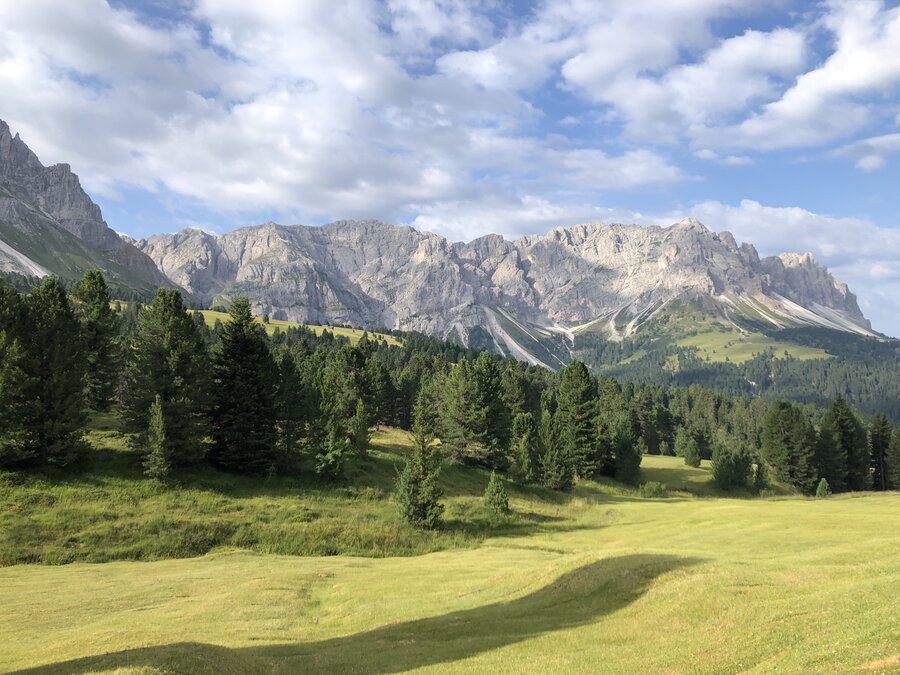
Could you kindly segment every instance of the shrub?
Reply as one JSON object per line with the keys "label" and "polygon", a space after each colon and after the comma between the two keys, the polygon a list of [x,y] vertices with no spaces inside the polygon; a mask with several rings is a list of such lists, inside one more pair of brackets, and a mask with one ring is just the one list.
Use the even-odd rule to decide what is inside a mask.
{"label": "shrub", "polygon": [[642,498],[664,498],[668,496],[668,488],[666,484],[658,481],[649,481],[640,486],[639,491]]}
{"label": "shrub", "polygon": [[819,483],[816,490],[816,497],[824,498],[830,496],[832,492],[828,482],[825,478],[822,478]]}

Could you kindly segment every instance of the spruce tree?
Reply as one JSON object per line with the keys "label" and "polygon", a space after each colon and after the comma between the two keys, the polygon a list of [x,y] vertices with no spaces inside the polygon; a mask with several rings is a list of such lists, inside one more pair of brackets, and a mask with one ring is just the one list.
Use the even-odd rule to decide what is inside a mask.
{"label": "spruce tree", "polygon": [[33,417],[25,421],[26,428],[33,432],[34,449],[41,459],[49,463],[63,465],[70,463],[77,455],[86,418],[83,406],[84,372],[84,350],[78,324],[62,282],[53,277],[48,277],[27,298],[31,328],[27,349],[28,370],[34,381],[33,401],[37,404],[30,407]]}
{"label": "spruce tree", "polygon": [[753,483],[752,488],[755,494],[760,494],[769,489],[770,489],[771,485],[769,478],[769,473],[764,460],[760,459],[756,464],[753,476]]}
{"label": "spruce tree", "polygon": [[224,325],[221,339],[213,355],[213,380],[214,386],[212,416],[213,459],[222,466],[240,471],[262,474],[277,465],[276,434],[276,391],[278,372],[262,331],[258,326],[251,312],[249,300],[242,297],[234,300],[229,313],[229,320]]}
{"label": "spruce tree", "polygon": [[533,415],[529,412],[523,412],[516,415],[513,421],[511,454],[514,465],[515,474],[522,483],[540,482],[540,457],[538,437]]}
{"label": "spruce tree", "polygon": [[889,481],[887,473],[887,457],[892,435],[892,426],[886,415],[882,413],[876,415],[872,421],[868,431],[870,453],[872,462],[873,487],[877,490],[888,490]]}
{"label": "spruce tree", "polygon": [[307,396],[293,357],[286,353],[278,362],[278,385],[276,396],[277,442],[281,457],[281,462],[289,466],[294,464],[309,418],[310,413]]}
{"label": "spruce tree", "polygon": [[369,430],[369,423],[370,419],[364,402],[361,398],[357,400],[357,404],[355,412],[349,423],[349,434],[352,446],[356,454],[360,456],[365,456],[368,450],[370,437]]}
{"label": "spruce tree", "polygon": [[37,459],[39,448],[33,438],[33,431],[29,426],[29,421],[36,418],[36,383],[29,371],[30,364],[23,341],[30,330],[26,306],[18,291],[0,284],[0,467],[12,466]]}
{"label": "spruce tree", "polygon": [[574,488],[575,480],[575,461],[566,451],[561,441],[558,422],[548,408],[543,408],[538,433],[541,453],[540,458],[540,469],[541,483],[546,487],[556,490],[569,491]]}
{"label": "spruce tree", "polygon": [[636,484],[639,477],[639,469],[643,455],[646,451],[646,445],[643,439],[635,436],[629,415],[620,414],[613,425],[614,431],[613,451],[615,466],[615,478],[623,483]]}
{"label": "spruce tree", "polygon": [[[834,431],[836,441],[840,449],[840,454],[846,458],[844,473],[846,480],[846,489],[855,491],[867,489],[871,486],[870,468],[871,460],[866,432],[863,426],[842,396],[838,396],[833,402],[827,416],[830,425]],[[832,483],[832,489],[836,488]]]}
{"label": "spruce tree", "polygon": [[314,436],[313,440],[316,445],[316,453],[314,459],[314,470],[317,475],[325,480],[332,481],[339,479],[343,474],[344,468],[351,451],[351,443],[347,437],[346,430],[331,417],[325,416],[317,424],[323,431],[321,438]]}
{"label": "spruce tree", "polygon": [[592,477],[599,471],[601,459],[597,455],[597,443],[595,418],[596,410],[596,399],[594,383],[584,363],[576,360],[569,363],[562,371],[557,397],[557,417],[562,445],[565,452],[575,459],[578,475],[585,477]]}
{"label": "spruce tree", "polygon": [[492,513],[499,516],[508,515],[510,511],[508,495],[503,481],[495,471],[492,471],[484,493],[484,503],[486,508]]}
{"label": "spruce tree", "polygon": [[700,452],[698,444],[691,434],[683,427],[679,427],[676,432],[675,447],[675,454],[684,458],[684,463],[689,466],[695,467],[699,467],[701,463]]}
{"label": "spruce tree", "polygon": [[416,401],[412,427],[414,446],[397,481],[395,495],[401,517],[414,526],[431,529],[439,526],[444,507],[439,501],[443,493],[438,484],[438,477],[440,470],[440,455],[433,443],[433,436],[430,427],[431,421],[426,398],[420,394]]}
{"label": "spruce tree", "polygon": [[162,403],[160,396],[157,394],[154,401],[149,410],[149,424],[145,437],[145,444],[146,454],[143,464],[145,474],[149,477],[161,481],[165,481],[171,471],[170,450],[166,434]]}
{"label": "spruce tree", "polygon": [[117,339],[119,331],[118,319],[111,306],[111,301],[108,289],[102,274],[99,270],[88,270],[80,281],[73,288],[74,308],[78,317],[84,342],[86,358],[86,367],[84,383],[84,394],[86,405],[95,410],[108,410],[115,395],[121,370],[121,355]]}
{"label": "spruce tree", "polygon": [[815,432],[799,407],[794,403],[783,401],[776,401],[771,404],[766,412],[763,422],[761,456],[764,462],[773,466],[777,480],[793,485],[806,493],[812,493],[817,479],[814,454],[816,445]]}
{"label": "spruce tree", "polygon": [[887,479],[888,489],[900,490],[900,429],[895,429],[886,453],[885,460],[885,475]]}
{"label": "spruce tree", "polygon": [[833,493],[826,478],[823,477],[820,481],[816,489],[815,495],[820,498],[829,496]]}
{"label": "spruce tree", "polygon": [[831,490],[841,492],[847,489],[847,458],[845,448],[839,443],[833,420],[827,414],[820,423],[814,448],[814,460],[817,476],[825,479]]}
{"label": "spruce tree", "polygon": [[482,438],[484,453],[480,463],[493,469],[505,470],[509,464],[508,452],[510,440],[511,422],[509,411],[503,397],[502,374],[495,358],[483,350],[474,362],[473,373],[476,388],[478,404],[483,413],[479,418],[483,423],[483,427],[476,430]]}
{"label": "spruce tree", "polygon": [[441,405],[441,428],[440,437],[443,444],[452,460],[482,464],[487,454],[487,441],[484,431],[486,424],[486,412],[481,406],[481,401],[472,366],[468,360],[462,359],[451,370],[444,383]]}
{"label": "spruce tree", "polygon": [[186,311],[181,294],[175,289],[160,289],[151,303],[143,307],[136,317],[134,330],[129,343],[123,377],[121,399],[123,418],[128,431],[144,433],[149,425],[149,411],[157,395],[160,397],[169,445],[172,450],[170,460],[173,465],[185,465],[202,459],[205,454],[205,439],[208,433],[209,383],[209,361],[204,339],[197,325]]}

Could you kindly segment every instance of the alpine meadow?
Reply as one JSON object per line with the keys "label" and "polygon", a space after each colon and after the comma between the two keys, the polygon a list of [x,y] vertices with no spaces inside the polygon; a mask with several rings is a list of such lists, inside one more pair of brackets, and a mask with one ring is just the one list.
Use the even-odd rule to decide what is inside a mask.
{"label": "alpine meadow", "polygon": [[887,0],[756,3],[738,1],[360,0],[242,3],[219,0],[33,2],[0,5],[0,353],[0,672],[122,675],[296,673],[900,673],[900,339],[900,192],[900,7]]}

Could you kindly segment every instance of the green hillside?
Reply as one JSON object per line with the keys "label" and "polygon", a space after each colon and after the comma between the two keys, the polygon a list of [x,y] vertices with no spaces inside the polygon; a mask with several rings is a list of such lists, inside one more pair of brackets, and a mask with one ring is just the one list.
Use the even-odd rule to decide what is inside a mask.
{"label": "green hillside", "polygon": [[[348,338],[354,346],[359,341],[365,331],[361,329],[312,325],[305,325],[308,329],[320,336],[326,329],[336,336]],[[278,329],[283,331],[293,327],[298,327],[302,324],[281,320],[271,319],[264,324],[267,334],[272,335]],[[217,320],[227,321],[229,317],[227,312],[208,310],[200,310],[207,326],[212,327]],[[402,343],[394,337],[382,333],[368,332],[370,336],[379,340],[385,340],[389,345],[398,346]]]}
{"label": "green hillside", "polygon": [[42,220],[25,228],[18,228],[0,221],[0,239],[65,281],[73,281],[81,278],[86,270],[101,269],[111,288],[118,294],[132,295],[136,293],[143,297],[151,297],[157,288],[124,266],[114,261],[99,251],[92,249],[71,233],[46,220]]}
{"label": "green hillside", "polygon": [[[883,672],[900,667],[900,512],[897,493],[854,494],[818,500],[791,496],[762,499],[722,498],[711,485],[707,466],[691,470],[676,458],[646,457],[641,477],[689,488],[666,499],[642,499],[635,490],[613,482],[584,482],[570,495],[511,488],[512,517],[492,527],[480,500],[488,476],[481,470],[445,466],[447,525],[439,532],[406,540],[388,493],[395,468],[411,447],[404,431],[378,432],[371,458],[356,461],[342,487],[326,491],[297,479],[256,480],[208,469],[201,475],[180,476],[181,487],[162,493],[139,477],[138,460],[122,444],[113,418],[98,419],[89,441],[106,455],[74,476],[4,474],[0,480],[2,551],[24,547],[46,562],[120,558],[104,565],[17,565],[0,569],[0,670],[72,673],[164,673],[396,672],[419,668],[443,672],[747,672]],[[309,558],[285,554],[315,552]]]}

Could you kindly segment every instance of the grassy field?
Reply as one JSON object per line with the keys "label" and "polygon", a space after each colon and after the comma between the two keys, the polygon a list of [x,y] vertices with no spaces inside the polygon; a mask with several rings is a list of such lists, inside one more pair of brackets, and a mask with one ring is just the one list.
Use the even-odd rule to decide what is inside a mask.
{"label": "grassy field", "polygon": [[[515,516],[493,528],[479,502],[487,476],[481,471],[448,467],[443,474],[449,527],[404,551],[403,535],[382,547],[358,546],[357,555],[298,556],[275,554],[259,544],[215,546],[202,557],[167,559],[178,552],[159,550],[104,564],[17,565],[0,568],[0,670],[51,673],[178,673],[397,672],[415,669],[445,672],[886,672],[900,668],[900,494],[844,495],[820,500],[789,496],[760,499],[723,498],[710,483],[707,465],[691,470],[677,458],[647,457],[642,480],[661,480],[681,490],[666,499],[640,499],[634,490],[611,482],[580,484],[574,494],[562,497],[539,490],[510,493]],[[91,443],[108,450],[119,464],[105,472],[89,466],[76,478],[5,475],[0,492],[3,510],[1,549],[39,545],[16,528],[46,532],[40,551],[63,550],[66,527],[105,528],[97,514],[127,530],[164,512],[174,523],[160,529],[158,536],[195,517],[201,530],[218,523],[281,522],[287,539],[304,540],[306,524],[328,518],[342,525],[346,540],[366,522],[377,524],[383,537],[399,531],[386,490],[409,444],[405,433],[390,430],[376,434],[374,456],[354,462],[351,480],[332,494],[289,478],[254,484],[213,472],[182,478],[186,486],[163,495],[129,472],[129,456],[110,427],[93,433]],[[109,534],[80,549],[117,550]],[[351,551],[344,540],[331,553]]]}
{"label": "grassy field", "polygon": [[[356,344],[363,334],[364,330],[339,327],[308,325],[309,329],[320,335],[323,331],[328,330],[336,336],[347,337],[352,344]],[[265,326],[266,331],[270,336],[277,329],[284,331],[288,328],[301,326],[299,324],[281,320],[271,319]],[[207,325],[211,327],[215,324],[216,320],[228,321],[228,313],[210,310],[200,310]],[[400,346],[400,341],[391,335],[369,332],[369,335],[380,340],[384,340],[391,345]]]}
{"label": "grassy field", "polygon": [[786,352],[800,361],[829,358],[829,354],[821,349],[780,341],[760,333],[732,331],[710,330],[679,339],[676,344],[683,347],[696,347],[702,356],[714,362],[723,362],[728,361],[738,364],[743,363],[768,350],[773,350],[776,358],[782,358]]}

